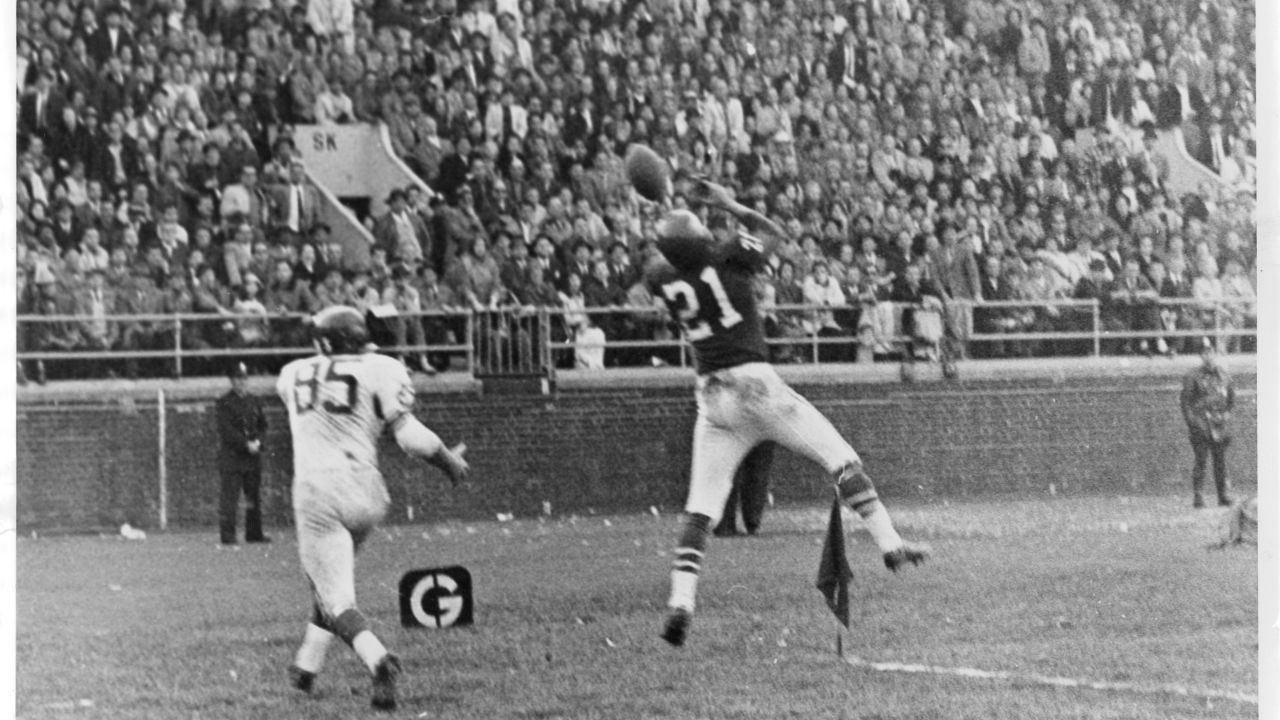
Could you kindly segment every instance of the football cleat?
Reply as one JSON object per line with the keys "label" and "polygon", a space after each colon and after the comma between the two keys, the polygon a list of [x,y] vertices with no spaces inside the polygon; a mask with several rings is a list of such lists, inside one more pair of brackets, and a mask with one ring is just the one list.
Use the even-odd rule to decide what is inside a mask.
{"label": "football cleat", "polygon": [[290,665],[287,670],[288,678],[290,686],[304,693],[310,693],[312,689],[316,675],[315,673],[304,670],[295,665]]}
{"label": "football cleat", "polygon": [[401,666],[399,658],[392,654],[387,654],[379,662],[375,669],[372,684],[371,707],[380,710],[393,710],[397,708],[396,684],[401,671]]}
{"label": "football cleat", "polygon": [[682,608],[672,608],[668,616],[661,636],[663,640],[675,647],[683,646],[692,618],[691,612]]}
{"label": "football cleat", "polygon": [[904,542],[902,547],[895,550],[884,553],[883,557],[886,568],[894,572],[906,564],[919,565],[924,563],[928,556],[930,551],[927,545]]}

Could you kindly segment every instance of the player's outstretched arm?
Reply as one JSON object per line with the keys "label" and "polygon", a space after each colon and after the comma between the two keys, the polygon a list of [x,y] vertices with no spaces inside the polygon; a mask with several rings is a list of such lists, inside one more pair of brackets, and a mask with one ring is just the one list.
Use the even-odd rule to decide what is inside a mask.
{"label": "player's outstretched arm", "polygon": [[460,444],[452,448],[447,448],[438,436],[410,414],[404,413],[394,422],[393,429],[397,443],[406,453],[421,458],[444,471],[449,477],[454,487],[466,481],[469,474],[469,466],[464,457],[466,449],[465,444]]}
{"label": "player's outstretched arm", "polygon": [[442,447],[438,453],[426,459],[429,463],[441,469],[450,477],[452,484],[456,487],[466,482],[469,477],[469,465],[465,459],[466,443],[460,443],[452,448]]}
{"label": "player's outstretched arm", "polygon": [[699,180],[699,188],[702,199],[709,204],[732,214],[738,221],[743,223],[751,234],[761,241],[764,254],[769,255],[786,238],[786,232],[781,227],[762,214],[736,201],[729,190],[722,185],[706,180]]}

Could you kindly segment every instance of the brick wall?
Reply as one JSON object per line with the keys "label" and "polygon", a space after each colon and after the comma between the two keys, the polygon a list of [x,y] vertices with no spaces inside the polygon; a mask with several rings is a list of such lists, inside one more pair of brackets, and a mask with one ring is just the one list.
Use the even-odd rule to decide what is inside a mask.
{"label": "brick wall", "polygon": [[[1069,493],[1185,491],[1191,455],[1177,406],[1178,370],[1166,366],[1148,375],[1063,377],[1061,372],[905,385],[895,382],[853,383],[791,376],[791,383],[829,416],[859,450],[885,496],[895,502],[1004,493]],[[453,491],[438,471],[407,458],[387,440],[383,467],[393,499],[392,521],[440,519],[490,517],[500,511],[532,516],[548,501],[556,512],[678,510],[684,496],[695,412],[688,377],[660,381],[565,387],[554,397],[484,397],[469,389],[423,393],[418,415],[449,442],[467,441],[476,481],[471,492]],[[154,528],[158,517],[157,407],[153,398],[83,392],[76,399],[20,398],[18,410],[18,524],[24,530],[82,530],[130,524]],[[167,404],[169,522],[175,527],[210,526],[216,521],[217,482],[211,388]],[[269,406],[270,431],[266,440],[265,509],[271,524],[289,524],[290,445],[283,408],[273,400]],[[1242,490],[1252,491],[1256,474],[1256,375],[1237,372],[1236,442],[1229,456],[1233,476]],[[778,453],[774,492],[779,501],[812,501],[823,493],[821,471],[789,452]]]}

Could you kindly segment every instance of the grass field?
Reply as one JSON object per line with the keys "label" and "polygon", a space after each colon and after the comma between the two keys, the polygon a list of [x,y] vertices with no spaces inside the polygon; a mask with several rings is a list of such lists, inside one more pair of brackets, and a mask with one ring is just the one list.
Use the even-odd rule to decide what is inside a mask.
{"label": "grass field", "polygon": [[[1193,511],[1181,496],[969,502],[894,508],[904,533],[933,544],[935,562],[897,575],[885,572],[869,538],[857,529],[849,534],[856,616],[845,647],[858,658],[1191,689],[1192,695],[1045,687],[1030,682],[881,672],[843,663],[834,652],[835,622],[813,587],[827,508],[817,507],[772,510],[759,538],[713,539],[705,566],[698,613],[687,647],[673,650],[657,639],[678,517],[641,515],[391,527],[377,534],[358,563],[359,597],[383,638],[406,661],[399,718],[864,718],[868,720],[1079,718],[1256,718],[1257,706],[1247,701],[1196,697],[1198,690],[1256,696],[1256,553],[1252,547],[1209,551],[1222,511]],[[153,534],[143,542],[95,536],[25,539],[18,542],[18,710],[20,718],[368,718],[368,679],[352,652],[335,643],[314,697],[303,696],[285,686],[284,675],[310,604],[291,531],[280,529],[272,545],[220,551],[211,533]],[[396,584],[404,570],[460,563],[472,570],[478,620],[474,628],[435,631],[399,629]]]}

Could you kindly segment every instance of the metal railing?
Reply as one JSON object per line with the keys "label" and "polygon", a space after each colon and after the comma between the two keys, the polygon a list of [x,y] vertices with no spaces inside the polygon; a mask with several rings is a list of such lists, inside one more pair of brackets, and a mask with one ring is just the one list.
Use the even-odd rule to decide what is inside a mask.
{"label": "metal railing", "polygon": [[[304,320],[311,315],[304,313],[180,313],[170,314],[109,315],[101,318],[71,314],[49,315],[18,315],[17,322],[18,333],[37,331],[41,325],[74,324],[74,333],[83,339],[75,347],[64,349],[22,349],[16,354],[17,361],[164,361],[172,363],[169,374],[178,377],[184,376],[184,365],[194,360],[301,357],[315,353],[315,349],[306,338]],[[433,320],[454,323],[460,337],[453,343],[409,343],[383,344],[382,349],[395,354],[407,355],[444,353],[465,355],[468,372],[474,367],[474,345],[471,341],[474,314],[469,311],[425,311],[398,315],[424,324]],[[99,347],[87,338],[100,325],[112,338],[111,347]],[[144,333],[144,342],[126,344],[124,337]],[[245,329],[254,330],[260,340],[245,341]],[[41,345],[37,337],[19,345]],[[147,345],[131,350],[123,345]]]}
{"label": "metal railing", "polygon": [[[835,306],[802,304],[773,306],[764,310],[783,331],[769,334],[766,342],[774,349],[803,350],[809,362],[822,362],[824,348],[844,348],[844,358],[856,357],[858,348],[872,343],[899,353],[905,345],[922,342],[903,330],[904,312],[941,313],[947,341],[969,344],[1024,342],[1078,342],[1090,345],[1089,355],[1101,356],[1108,343],[1212,337],[1220,346],[1257,335],[1246,319],[1256,314],[1256,300],[1246,298],[1162,299],[1141,306],[1159,315],[1156,328],[1134,329],[1115,327],[1115,309],[1096,300],[1010,300],[981,302],[953,300],[940,307],[888,302]],[[422,332],[404,332],[405,341],[383,344],[384,351],[405,356],[425,355],[464,356],[466,371],[473,375],[537,375],[574,362],[571,358],[581,350],[600,351],[631,364],[665,364],[686,367],[692,362],[691,344],[675,329],[665,310],[655,306],[619,306],[586,308],[524,307],[406,313],[397,317],[421,324]],[[314,353],[302,330],[305,314],[216,314],[188,313],[94,317],[77,315],[18,315],[18,332],[38,336],[19,343],[18,361],[167,361],[170,374],[180,377],[191,361],[233,358],[290,358]],[[84,338],[86,330],[106,328],[115,339],[112,347],[89,347],[86,342],[64,348],[40,347],[40,327],[56,324],[74,324],[74,334]],[[576,331],[588,316],[605,331],[605,341],[584,344]],[[891,308],[889,332],[867,334],[867,311],[882,312]],[[815,326],[828,314],[847,319],[857,313],[858,323],[820,334]],[[1004,331],[978,331],[977,324],[987,325],[990,312],[1016,316]],[[453,342],[411,342],[411,338],[445,337],[452,332]],[[258,341],[244,342],[240,331],[257,327]],[[122,347],[123,336],[145,338]],[[1169,311],[1177,316],[1170,325]]]}

